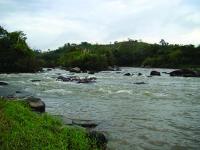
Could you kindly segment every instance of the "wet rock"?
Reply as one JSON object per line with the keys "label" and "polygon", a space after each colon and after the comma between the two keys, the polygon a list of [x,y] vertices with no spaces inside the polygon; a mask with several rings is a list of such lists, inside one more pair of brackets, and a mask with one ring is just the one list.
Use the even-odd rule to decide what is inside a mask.
{"label": "wet rock", "polygon": [[16,91],[16,93],[23,93],[20,91]]}
{"label": "wet rock", "polygon": [[73,67],[75,68],[71,68],[70,71],[71,72],[77,73],[81,73],[81,69],[78,67]]}
{"label": "wet rock", "polygon": [[148,84],[144,82],[135,82],[134,84],[140,85],[144,84]]}
{"label": "wet rock", "polygon": [[40,82],[42,80],[36,79],[32,80],[30,81],[32,82]]}
{"label": "wet rock", "polygon": [[25,99],[26,103],[27,101],[32,110],[38,112],[42,113],[45,112],[45,103],[39,98],[31,97],[29,97]]}
{"label": "wet rock", "polygon": [[123,72],[118,71],[115,73],[120,74]]}
{"label": "wet rock", "polygon": [[96,77],[89,77],[81,78],[76,76],[72,76],[66,77],[60,76],[56,79],[59,80],[60,80],[64,82],[73,82],[74,81],[78,83],[91,83],[96,81]]}
{"label": "wet rock", "polygon": [[51,71],[53,69],[51,68],[47,68],[47,71]]}
{"label": "wet rock", "polygon": [[129,73],[125,73],[124,76],[131,76],[133,74]]}
{"label": "wet rock", "polygon": [[99,125],[95,122],[91,120],[72,120],[73,125],[77,125],[85,128],[94,128]]}
{"label": "wet rock", "polygon": [[78,78],[77,83],[91,83],[96,82],[96,78],[94,77],[89,77],[91,78],[85,77],[87,78],[79,79]]}
{"label": "wet rock", "polygon": [[143,73],[138,73],[138,76],[141,76],[142,74]]}
{"label": "wet rock", "polygon": [[160,72],[156,71],[151,71],[150,75],[153,76],[161,76]]}
{"label": "wet rock", "polygon": [[178,69],[180,70],[176,70],[169,73],[171,77],[172,76],[178,76],[181,77],[179,76],[184,77],[200,77],[199,73],[189,69]]}
{"label": "wet rock", "polygon": [[0,85],[8,85],[8,83],[6,82],[0,81]]}
{"label": "wet rock", "polygon": [[96,141],[97,146],[101,149],[106,150],[106,145],[108,141],[104,134],[100,132],[96,131],[89,131],[87,134],[88,138],[94,141]]}

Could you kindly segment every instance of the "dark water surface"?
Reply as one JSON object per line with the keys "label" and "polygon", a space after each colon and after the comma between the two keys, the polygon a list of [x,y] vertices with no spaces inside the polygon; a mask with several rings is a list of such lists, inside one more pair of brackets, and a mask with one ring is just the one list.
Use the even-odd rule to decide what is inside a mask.
{"label": "dark water surface", "polygon": [[[55,81],[59,74],[64,76],[71,75],[69,72],[63,70],[55,69],[51,71],[43,73],[29,74],[0,74],[0,81],[6,81],[10,84],[7,86],[0,86],[0,95],[11,95],[15,94],[15,91],[21,91],[22,94],[18,93],[17,96],[24,95],[31,95],[39,97],[45,102],[49,113],[59,115],[64,115],[70,118],[95,120],[100,123],[96,130],[105,132],[109,140],[108,149],[127,150],[196,150],[200,149],[200,78],[169,77],[166,73],[159,77],[147,77],[152,69],[130,68],[122,68],[122,73],[112,72],[101,72],[93,75],[97,77],[97,82],[90,84],[80,84],[67,82]],[[123,76],[123,74],[128,72],[137,74],[130,77],[131,76]],[[155,69],[161,72],[169,72],[169,69]],[[32,79],[40,79],[42,82],[31,82]],[[136,85],[135,82],[145,82],[146,84]],[[84,77],[88,74],[76,74],[80,76]],[[136,76],[139,72],[143,74],[142,76]]]}

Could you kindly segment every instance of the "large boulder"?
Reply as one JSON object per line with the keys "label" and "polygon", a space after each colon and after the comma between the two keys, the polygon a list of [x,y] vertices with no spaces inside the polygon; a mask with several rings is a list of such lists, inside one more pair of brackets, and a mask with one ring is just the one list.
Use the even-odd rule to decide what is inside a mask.
{"label": "large boulder", "polygon": [[94,142],[95,140],[97,145],[100,149],[105,150],[106,150],[106,146],[108,141],[104,134],[100,132],[96,131],[89,131],[87,134],[89,139],[93,140]]}
{"label": "large boulder", "polygon": [[42,113],[45,112],[45,103],[39,98],[31,97],[29,97],[25,99],[26,101],[33,111]]}
{"label": "large boulder", "polygon": [[151,71],[150,75],[153,76],[160,76],[161,75],[160,72],[156,71]]}
{"label": "large boulder", "polygon": [[187,77],[200,77],[199,73],[189,69],[177,69],[179,70],[175,70],[169,73],[171,77],[172,76]]}
{"label": "large boulder", "polygon": [[71,72],[77,73],[81,73],[81,69],[78,67],[73,67],[75,68],[71,68],[70,71]]}
{"label": "large boulder", "polygon": [[0,81],[0,85],[8,85],[8,83],[6,82]]}

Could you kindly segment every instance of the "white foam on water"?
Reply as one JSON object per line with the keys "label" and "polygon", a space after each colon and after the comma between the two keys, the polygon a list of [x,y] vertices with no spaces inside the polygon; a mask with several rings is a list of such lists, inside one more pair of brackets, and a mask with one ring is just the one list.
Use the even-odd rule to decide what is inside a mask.
{"label": "white foam on water", "polygon": [[115,93],[119,94],[123,93],[132,94],[132,90],[120,90],[115,92]]}
{"label": "white foam on water", "polygon": [[43,92],[53,94],[61,95],[72,94],[73,92],[72,91],[68,91],[64,89],[50,89],[52,90],[47,90]]}

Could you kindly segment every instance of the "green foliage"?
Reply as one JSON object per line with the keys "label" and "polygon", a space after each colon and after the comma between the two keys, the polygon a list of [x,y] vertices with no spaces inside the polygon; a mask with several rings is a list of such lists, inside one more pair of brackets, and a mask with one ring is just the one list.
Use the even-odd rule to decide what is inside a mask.
{"label": "green foliage", "polygon": [[1,121],[0,128],[0,149],[9,150],[39,150],[37,149],[44,150],[91,150],[96,149],[94,141],[90,141],[86,136],[86,134],[84,130],[72,128],[72,127],[63,126],[59,120],[50,116],[46,114],[41,115],[31,112],[26,104],[22,102],[16,101],[9,101],[0,99],[0,123]]}
{"label": "green foliage", "polygon": [[98,70],[96,71],[104,70],[110,66],[118,65],[119,66],[134,66],[141,67],[139,66],[159,67],[172,68],[191,67],[196,68],[200,67],[200,46],[196,47],[192,45],[171,45],[162,39],[159,44],[150,44],[136,41],[132,40],[120,42],[116,42],[113,44],[97,45],[99,44],[92,44],[85,42],[80,43],[82,44],[72,44],[68,43],[61,47],[53,51],[43,52],[32,51],[28,46],[26,42],[26,37],[24,33],[20,31],[10,33],[1,27],[0,28],[0,72],[33,72],[37,70],[41,67],[56,67],[60,66],[67,67],[79,67],[83,70]]}
{"label": "green foliage", "polygon": [[0,28],[0,72],[32,72],[37,71],[40,65],[34,56],[34,52],[30,49],[26,42],[26,36],[22,31],[8,32],[4,29],[1,26]]}
{"label": "green foliage", "polygon": [[130,41],[118,42],[113,43],[115,44],[103,45],[99,45],[95,44],[93,45],[83,41],[80,45],[70,44],[66,44],[62,47],[54,51],[43,54],[44,58],[48,58],[50,59],[45,59],[47,63],[54,59],[55,66],[74,67],[79,67],[83,70],[103,70],[110,66],[118,65],[119,66],[134,66],[163,67],[167,68],[188,67],[200,67],[200,48],[192,45],[170,45],[167,43],[163,44],[164,40],[161,45],[155,44],[150,44],[142,42],[135,41],[129,40]]}

